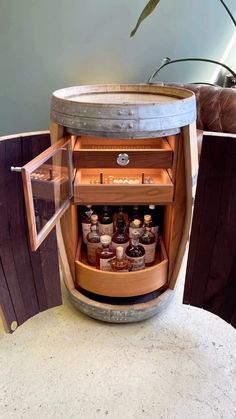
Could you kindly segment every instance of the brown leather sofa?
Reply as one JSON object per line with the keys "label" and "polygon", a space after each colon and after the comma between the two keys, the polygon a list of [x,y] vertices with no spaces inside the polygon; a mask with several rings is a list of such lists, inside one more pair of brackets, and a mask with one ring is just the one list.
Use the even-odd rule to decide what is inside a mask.
{"label": "brown leather sofa", "polygon": [[202,138],[203,131],[220,132],[236,134],[236,88],[225,88],[206,85],[201,85],[186,83],[188,84],[174,83],[157,83],[161,85],[169,85],[186,88],[193,91],[196,95],[197,111],[198,146],[200,155]]}

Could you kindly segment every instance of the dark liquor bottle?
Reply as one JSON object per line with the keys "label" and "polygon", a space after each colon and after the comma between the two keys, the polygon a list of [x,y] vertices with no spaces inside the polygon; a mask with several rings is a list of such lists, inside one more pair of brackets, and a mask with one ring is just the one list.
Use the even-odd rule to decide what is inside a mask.
{"label": "dark liquor bottle", "polygon": [[128,260],[124,253],[124,248],[120,246],[119,246],[117,247],[116,248],[116,257],[111,261],[112,271],[119,272],[127,272],[131,270],[132,268],[132,266],[131,261]]}
{"label": "dark liquor bottle", "polygon": [[145,267],[145,250],[143,246],[139,244],[139,236],[140,238],[139,232],[135,231],[131,240],[131,244],[126,248],[126,253],[127,259],[131,262],[132,268],[131,270],[134,271],[143,270]]}
{"label": "dark liquor bottle", "polygon": [[130,241],[128,233],[126,231],[126,225],[124,219],[124,217],[120,215],[117,219],[116,224],[116,232],[113,234],[112,239],[112,246],[115,248],[119,246],[123,247],[125,250],[128,245],[129,245],[129,241]]}
{"label": "dark liquor bottle", "polygon": [[84,244],[87,244],[87,235],[90,231],[91,223],[91,216],[93,213],[94,212],[91,205],[87,205],[84,210],[83,214],[82,215],[82,220],[81,222],[82,226],[82,230],[83,240]]}
{"label": "dark liquor bottle", "polygon": [[159,222],[157,209],[155,205],[149,205],[148,213],[151,215],[152,221],[152,231],[155,235],[156,239],[156,243],[158,240],[159,226]]}
{"label": "dark liquor bottle", "polygon": [[144,231],[140,238],[140,244],[144,247],[145,251],[145,265],[148,266],[154,265],[155,257],[156,241],[155,234],[151,231],[152,227],[152,219],[150,215],[149,214],[144,216]]}
{"label": "dark liquor bottle", "polygon": [[113,232],[113,221],[111,213],[108,207],[109,206],[103,206],[102,212],[99,215],[99,220],[98,224],[99,228],[99,233],[103,235],[108,235],[112,236]]}
{"label": "dark liquor bottle", "polygon": [[96,268],[100,270],[107,271],[111,271],[112,269],[112,264],[111,266],[112,261],[115,256],[115,251],[111,246],[111,236],[107,235],[102,235],[100,239],[101,241],[102,247],[98,247],[96,250]]}
{"label": "dark liquor bottle", "polygon": [[[138,231],[140,234],[141,235],[143,231],[142,222],[142,217],[140,213],[139,208],[138,206],[134,206],[133,209],[132,214],[129,219],[129,236],[131,239],[134,232],[134,231]],[[137,221],[136,221],[135,220],[138,220],[139,222],[139,226]],[[135,223],[133,222],[135,221]]]}
{"label": "dark liquor bottle", "polygon": [[91,217],[91,224],[90,231],[87,235],[87,259],[89,264],[92,265],[96,265],[96,249],[101,246],[100,236],[98,228],[98,217],[96,214],[92,214]]}
{"label": "dark liquor bottle", "polygon": [[125,211],[123,206],[119,206],[118,211],[115,212],[113,218],[114,227],[116,230],[116,226],[117,220],[118,218],[122,218],[123,216],[126,225],[128,225],[128,219],[129,221],[128,215],[129,214]]}

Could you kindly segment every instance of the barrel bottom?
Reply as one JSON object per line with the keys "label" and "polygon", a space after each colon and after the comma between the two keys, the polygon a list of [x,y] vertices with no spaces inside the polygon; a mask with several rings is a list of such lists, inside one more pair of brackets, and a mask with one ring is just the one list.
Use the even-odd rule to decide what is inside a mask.
{"label": "barrel bottom", "polygon": [[168,305],[171,301],[174,295],[174,291],[169,289],[162,292],[152,293],[150,296],[146,295],[143,302],[139,302],[141,301],[140,297],[135,301],[129,304],[124,301],[117,304],[117,299],[113,305],[111,302],[97,301],[97,296],[91,295],[89,296],[75,289],[74,290],[68,290],[70,299],[75,307],[80,311],[90,317],[104,322],[113,323],[133,323],[142,321],[150,318],[162,312]]}

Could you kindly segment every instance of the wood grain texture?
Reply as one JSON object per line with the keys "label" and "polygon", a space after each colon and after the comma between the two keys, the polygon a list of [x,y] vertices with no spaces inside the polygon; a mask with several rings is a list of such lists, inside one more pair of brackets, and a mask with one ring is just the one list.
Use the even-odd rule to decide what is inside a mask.
{"label": "wood grain texture", "polygon": [[57,249],[55,239],[55,232],[52,232],[50,237],[45,243],[43,249],[41,248],[33,255],[30,250],[27,230],[22,183],[20,174],[10,171],[10,166],[21,166],[29,159],[48,146],[50,141],[48,133],[43,132],[35,135],[30,134],[23,137],[12,136],[1,138],[0,145],[0,192],[1,208],[0,227],[1,231],[0,238],[0,259],[1,263],[0,274],[0,302],[1,310],[7,330],[11,332],[15,321],[19,325],[38,312],[61,303],[60,281],[57,258]]}
{"label": "wood grain texture", "polygon": [[166,252],[164,248],[164,244],[160,236],[160,244],[161,250],[159,255],[159,259],[157,258],[155,265],[140,271],[132,272],[105,272],[92,267],[80,260],[76,261],[76,273],[77,285],[82,288],[95,294],[114,297],[126,297],[143,295],[158,289],[165,285],[167,280],[168,261]]}
{"label": "wood grain texture", "polygon": [[204,308],[218,315],[235,326],[236,308],[236,216],[236,143],[235,136],[225,135],[205,136],[203,141],[193,220],[186,277],[184,297],[184,303]]}
{"label": "wood grain texture", "polygon": [[115,140],[82,137],[77,140],[73,155],[75,168],[82,168],[103,167],[105,168],[120,167],[117,161],[117,158],[120,153],[126,153],[129,157],[129,164],[125,167],[139,167],[148,168],[152,167],[167,168],[172,168],[173,152],[167,141],[164,139],[126,140],[119,139]]}

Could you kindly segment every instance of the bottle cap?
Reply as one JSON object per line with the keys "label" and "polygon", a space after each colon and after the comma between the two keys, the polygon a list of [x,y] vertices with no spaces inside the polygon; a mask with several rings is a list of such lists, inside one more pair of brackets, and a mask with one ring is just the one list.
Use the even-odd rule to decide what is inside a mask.
{"label": "bottle cap", "polygon": [[98,215],[96,214],[92,214],[91,217],[91,221],[93,222],[97,222],[98,220]]}
{"label": "bottle cap", "polygon": [[155,209],[155,205],[149,205],[149,209],[155,210],[153,209]]}
{"label": "bottle cap", "polygon": [[147,214],[145,215],[144,216],[144,221],[149,223],[149,221],[150,223],[152,219],[151,215]]}
{"label": "bottle cap", "polygon": [[86,205],[86,208],[91,208],[93,206],[91,205]]}
{"label": "bottle cap", "polygon": [[136,226],[134,227],[139,227],[140,225],[140,220],[138,219],[134,219],[133,224]]}
{"label": "bottle cap", "polygon": [[119,245],[116,249],[116,256],[118,259],[122,259],[124,252],[124,248],[120,246]]}
{"label": "bottle cap", "polygon": [[107,235],[102,235],[100,238],[102,244],[110,244],[111,242],[111,236]]}

